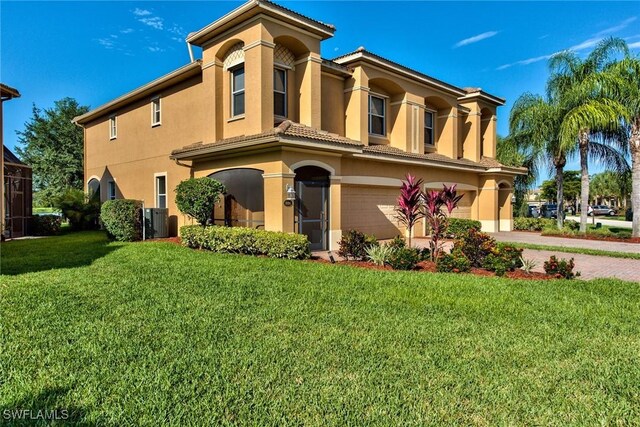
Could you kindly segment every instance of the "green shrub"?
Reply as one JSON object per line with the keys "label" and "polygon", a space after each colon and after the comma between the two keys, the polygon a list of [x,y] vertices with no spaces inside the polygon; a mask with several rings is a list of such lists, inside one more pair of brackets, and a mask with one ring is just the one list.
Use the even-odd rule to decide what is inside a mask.
{"label": "green shrub", "polygon": [[387,264],[391,256],[395,250],[394,248],[388,245],[373,245],[366,249],[367,258],[376,265],[383,266]]}
{"label": "green shrub", "polygon": [[573,272],[575,266],[573,257],[569,260],[563,259],[559,259],[555,256],[551,256],[549,260],[544,262],[544,269],[547,275],[550,275],[558,278],[573,279],[577,274]]}
{"label": "green shrub", "polygon": [[305,259],[310,257],[308,238],[304,235],[269,231],[240,227],[231,227],[211,226],[203,227],[195,225],[181,227],[180,232],[183,245],[192,248],[210,250],[216,252],[235,253],[253,255],[263,255],[274,258]]}
{"label": "green shrub", "polygon": [[483,268],[494,272],[499,276],[503,276],[508,271],[513,271],[517,268],[522,267],[522,252],[523,250],[504,243],[498,243],[485,258],[483,262]]}
{"label": "green shrub", "polygon": [[404,248],[399,248],[393,249],[387,261],[390,266],[395,270],[411,270],[415,268],[418,262],[420,262],[421,258],[420,250],[416,248],[402,247]]}
{"label": "green shrub", "polygon": [[556,226],[556,220],[547,218],[516,217],[513,222],[513,229],[519,231],[541,231],[546,228],[552,227],[555,228]]}
{"label": "green shrub", "polygon": [[436,270],[439,272],[451,272],[455,273],[466,272],[470,271],[471,267],[471,262],[460,249],[455,249],[450,253],[452,254],[442,253],[436,262]]}
{"label": "green shrub", "polygon": [[59,233],[61,229],[61,224],[62,220],[61,216],[57,215],[34,215],[32,218],[32,233],[37,236],[46,236],[55,235]]}
{"label": "green shrub", "polygon": [[176,205],[181,212],[192,217],[202,226],[206,225],[211,216],[215,204],[218,200],[220,196],[225,190],[224,185],[218,181],[207,177],[193,178],[180,182],[176,188]]}
{"label": "green shrub", "polygon": [[137,241],[142,239],[142,202],[137,200],[121,199],[117,199],[104,202],[101,209],[100,219],[110,237],[119,241]]}
{"label": "green shrub", "polygon": [[397,235],[390,241],[386,243],[387,245],[388,246],[394,249],[399,249],[407,247],[405,238],[403,236]]}
{"label": "green shrub", "polygon": [[100,200],[96,197],[90,197],[80,190],[70,189],[66,191],[55,200],[55,207],[61,210],[64,217],[68,220],[70,225],[73,230],[80,230],[97,228],[100,209]]}
{"label": "green shrub", "polygon": [[487,234],[473,229],[471,229],[462,234],[459,239],[454,242],[454,250],[460,250],[467,258],[473,267],[482,267],[485,259],[496,247],[496,243],[494,239]]}
{"label": "green shrub", "polygon": [[347,259],[351,258],[358,260],[364,260],[367,255],[367,248],[378,245],[377,239],[373,236],[366,235],[358,230],[350,230],[343,235],[339,243],[339,247],[338,254]]}
{"label": "green shrub", "polygon": [[458,239],[465,233],[472,228],[478,231],[481,229],[481,223],[476,220],[465,219],[455,218],[449,218],[448,223],[447,232],[446,234],[448,238]]}

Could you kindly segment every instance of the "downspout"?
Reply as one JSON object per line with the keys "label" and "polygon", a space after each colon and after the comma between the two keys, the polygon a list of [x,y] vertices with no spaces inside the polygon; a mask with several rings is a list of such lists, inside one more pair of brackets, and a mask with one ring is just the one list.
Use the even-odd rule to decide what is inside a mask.
{"label": "downspout", "polygon": [[188,42],[187,41],[187,46],[189,54],[191,64],[192,63],[194,62],[194,57],[192,45]]}

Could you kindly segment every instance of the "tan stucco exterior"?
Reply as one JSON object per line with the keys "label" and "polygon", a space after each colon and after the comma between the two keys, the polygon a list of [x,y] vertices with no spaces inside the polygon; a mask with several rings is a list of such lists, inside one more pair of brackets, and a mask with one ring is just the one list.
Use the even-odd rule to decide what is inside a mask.
{"label": "tan stucco exterior", "polygon": [[[107,199],[107,182],[116,182],[117,197],[140,199],[148,206],[155,206],[155,175],[166,174],[169,210],[174,234],[178,226],[190,222],[175,207],[173,189],[182,179],[200,177],[232,169],[250,169],[262,172],[262,188],[251,189],[264,195],[264,213],[250,213],[265,229],[293,232],[302,213],[286,203],[287,188],[304,188],[299,173],[323,170],[326,175],[322,221],[326,221],[325,248],[334,248],[343,230],[356,228],[384,239],[403,232],[393,215],[401,179],[409,172],[423,179],[430,188],[456,183],[466,196],[455,216],[479,219],[487,232],[511,228],[511,189],[514,176],[523,170],[504,167],[495,161],[496,139],[496,108],[505,102],[478,89],[460,89],[360,49],[331,61],[320,58],[320,42],[333,34],[333,28],[270,3],[252,0],[209,26],[191,35],[187,41],[202,48],[203,58],[76,119],[85,129],[85,180],[99,179],[102,199]],[[274,67],[286,72],[286,117],[274,116]],[[372,135],[369,130],[369,100],[371,95],[384,99],[384,135]],[[244,70],[244,113],[233,116],[231,72],[241,65]],[[434,115],[434,145],[425,145],[425,111]],[[152,99],[161,98],[161,125],[152,126]],[[111,117],[116,117],[116,138],[110,138]],[[422,225],[416,233],[425,233]]]}

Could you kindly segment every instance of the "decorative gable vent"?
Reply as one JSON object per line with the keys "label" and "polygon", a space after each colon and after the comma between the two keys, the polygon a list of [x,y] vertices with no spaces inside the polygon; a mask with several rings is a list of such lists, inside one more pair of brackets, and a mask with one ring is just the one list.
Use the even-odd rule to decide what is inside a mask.
{"label": "decorative gable vent", "polygon": [[234,45],[229,49],[225,55],[223,62],[225,71],[226,70],[236,65],[244,62],[245,57],[243,48],[244,44],[241,42]]}
{"label": "decorative gable vent", "polygon": [[274,48],[274,64],[287,67],[291,69],[294,68],[295,57],[293,53],[288,49],[280,44],[276,44]]}

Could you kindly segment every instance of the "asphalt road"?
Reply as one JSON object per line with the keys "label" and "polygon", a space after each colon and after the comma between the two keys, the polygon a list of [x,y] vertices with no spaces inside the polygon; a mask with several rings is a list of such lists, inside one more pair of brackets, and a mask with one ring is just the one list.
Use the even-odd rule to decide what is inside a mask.
{"label": "asphalt road", "polygon": [[[607,219],[607,216],[595,216],[595,223],[601,222],[603,226],[604,225],[616,227],[627,228],[632,229],[632,221],[624,221]],[[566,219],[569,220],[573,220],[580,223],[580,216],[567,216]],[[592,224],[594,220],[593,217],[588,217],[588,224]]]}

